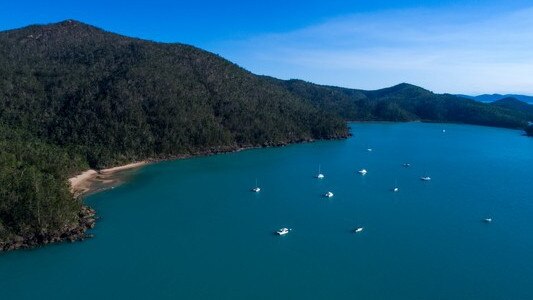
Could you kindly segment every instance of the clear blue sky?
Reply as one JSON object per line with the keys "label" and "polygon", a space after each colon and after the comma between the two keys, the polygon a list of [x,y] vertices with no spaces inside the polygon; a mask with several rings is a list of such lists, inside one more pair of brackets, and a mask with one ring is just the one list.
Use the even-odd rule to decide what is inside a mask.
{"label": "clear blue sky", "polygon": [[256,73],[285,78],[299,78],[320,83],[360,88],[378,88],[402,82],[411,82],[439,92],[467,93],[510,92],[533,94],[533,50],[533,5],[525,1],[462,1],[440,0],[416,1],[412,0],[368,1],[313,0],[299,1],[102,1],[3,1],[0,12],[0,30],[16,28],[31,24],[56,22],[66,19],[76,19],[117,33],[164,42],[180,42],[194,45],[217,53]]}

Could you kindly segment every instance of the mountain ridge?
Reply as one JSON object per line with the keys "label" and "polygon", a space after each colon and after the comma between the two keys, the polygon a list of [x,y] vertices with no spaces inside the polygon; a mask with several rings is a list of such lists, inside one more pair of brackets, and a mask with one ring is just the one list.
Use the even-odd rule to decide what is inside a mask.
{"label": "mountain ridge", "polygon": [[473,100],[476,100],[482,102],[493,102],[506,98],[514,98],[521,101],[528,103],[533,104],[533,96],[517,94],[484,94],[475,96],[460,94],[455,95],[457,96]]}

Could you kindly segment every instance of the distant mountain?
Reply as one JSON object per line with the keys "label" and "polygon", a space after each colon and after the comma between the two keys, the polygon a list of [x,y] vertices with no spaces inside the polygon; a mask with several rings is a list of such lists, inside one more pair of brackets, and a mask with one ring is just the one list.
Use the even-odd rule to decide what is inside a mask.
{"label": "distant mountain", "polygon": [[522,95],[514,94],[504,94],[506,95],[498,94],[484,94],[482,95],[475,96],[463,95],[456,95],[458,96],[482,102],[492,102],[500,100],[506,98],[514,98],[519,100],[525,102],[533,104],[533,96]]}
{"label": "distant mountain", "polygon": [[529,115],[528,116],[529,120],[533,122],[533,104],[529,104],[512,97],[508,97],[492,102],[491,105],[522,112]]}
{"label": "distant mountain", "polygon": [[319,85],[299,80],[292,80],[286,81],[270,78],[270,80],[288,89],[292,93],[305,99],[320,109],[335,113],[347,120],[362,121],[411,121],[418,120],[434,122],[451,122],[515,128],[525,128],[529,119],[524,113],[515,110],[482,103],[448,94],[436,94],[417,86],[405,83],[383,89],[371,91],[351,89]]}

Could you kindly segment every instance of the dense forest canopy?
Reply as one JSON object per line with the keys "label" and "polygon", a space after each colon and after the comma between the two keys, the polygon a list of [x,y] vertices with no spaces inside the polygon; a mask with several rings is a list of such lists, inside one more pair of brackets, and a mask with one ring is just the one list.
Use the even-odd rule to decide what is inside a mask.
{"label": "dense forest canopy", "polygon": [[533,120],[533,105],[523,101],[517,99],[512,97],[508,97],[491,103],[491,105],[516,111],[520,112],[526,115],[526,116],[529,120]]}
{"label": "dense forest canopy", "polygon": [[158,43],[121,36],[75,21],[70,20],[54,24],[30,26],[20,29],[0,32],[0,192],[0,250],[6,247],[9,241],[35,238],[43,240],[48,233],[59,233],[76,223],[82,203],[70,193],[66,177],[88,168],[99,168],[144,159],[170,158],[185,154],[227,151],[241,147],[278,145],[316,139],[342,138],[348,135],[346,120],[370,121],[374,120],[403,121],[417,120],[467,123],[524,129],[531,115],[512,107],[483,104],[449,95],[438,95],[407,83],[374,92],[318,85],[297,80],[284,81],[273,78],[255,75],[216,55],[188,45]]}

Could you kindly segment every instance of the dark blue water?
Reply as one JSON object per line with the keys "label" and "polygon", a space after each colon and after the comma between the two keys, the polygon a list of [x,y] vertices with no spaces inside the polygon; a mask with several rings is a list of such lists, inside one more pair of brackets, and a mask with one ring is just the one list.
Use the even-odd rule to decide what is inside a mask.
{"label": "dark blue water", "polygon": [[[127,183],[120,187],[90,196],[86,201],[96,209],[101,219],[93,232],[96,238],[80,243],[55,245],[28,251],[18,251],[0,255],[0,299],[110,299],[322,299],[533,299],[533,139],[522,136],[519,131],[461,125],[408,123],[404,124],[352,124],[353,137],[348,140],[321,142],[161,163],[143,168]],[[294,230],[285,237],[274,236],[273,230],[288,226]],[[259,194],[249,192],[257,177],[262,190]],[[314,180],[319,162],[326,179]],[[336,195],[330,199],[320,197],[328,189]],[[356,226],[364,226],[364,232],[357,234],[350,232]],[[432,182],[423,182],[418,178],[423,175],[432,176]],[[365,177],[355,172],[362,168],[369,170]],[[487,216],[493,218],[491,225],[480,221]],[[390,191],[395,184],[401,189],[397,194]],[[401,167],[406,161],[412,168]]]}

